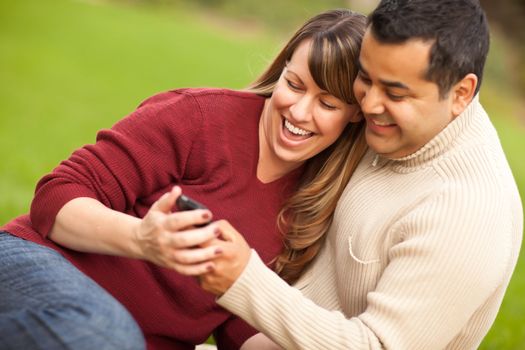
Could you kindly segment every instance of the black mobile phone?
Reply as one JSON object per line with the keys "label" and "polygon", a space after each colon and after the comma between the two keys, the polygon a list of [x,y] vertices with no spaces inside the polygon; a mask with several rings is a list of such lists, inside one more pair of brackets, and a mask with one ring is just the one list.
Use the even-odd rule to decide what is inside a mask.
{"label": "black mobile phone", "polygon": [[[176,203],[176,206],[179,211],[183,211],[199,209],[207,209],[207,207],[200,203],[195,200],[194,200],[187,196],[181,194],[177,199],[175,205]],[[209,222],[203,224],[195,225],[195,227],[202,227],[206,226]]]}
{"label": "black mobile phone", "polygon": [[192,199],[187,196],[181,194],[177,199],[176,202],[176,206],[179,211],[183,211],[199,209],[207,209],[207,207],[200,203]]}

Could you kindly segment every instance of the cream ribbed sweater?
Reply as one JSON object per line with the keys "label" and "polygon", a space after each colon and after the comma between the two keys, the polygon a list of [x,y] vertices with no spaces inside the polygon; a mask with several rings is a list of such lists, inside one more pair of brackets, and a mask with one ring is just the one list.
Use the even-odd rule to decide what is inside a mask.
{"label": "cream ribbed sweater", "polygon": [[286,349],[475,349],[494,321],[517,260],[523,231],[523,213],[518,191],[494,128],[476,97],[465,111],[419,151],[403,159],[391,160],[379,157],[368,151],[339,200],[333,223],[321,252],[294,288],[289,286],[263,264],[253,250],[248,266],[238,280],[219,300],[219,304],[245,319]]}

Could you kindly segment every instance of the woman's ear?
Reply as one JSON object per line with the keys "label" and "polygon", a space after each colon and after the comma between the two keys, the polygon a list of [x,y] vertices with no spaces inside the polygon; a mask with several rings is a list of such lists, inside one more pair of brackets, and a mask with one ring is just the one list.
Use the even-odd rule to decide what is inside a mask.
{"label": "woman's ear", "polygon": [[352,123],[356,123],[361,121],[364,118],[361,110],[359,106],[359,105],[356,104],[351,106],[350,115],[349,121]]}
{"label": "woman's ear", "polygon": [[478,83],[478,79],[476,75],[472,73],[468,73],[464,78],[454,85],[451,92],[453,94],[452,99],[452,112],[455,117],[459,116],[466,108],[470,103],[474,97],[476,89]]}

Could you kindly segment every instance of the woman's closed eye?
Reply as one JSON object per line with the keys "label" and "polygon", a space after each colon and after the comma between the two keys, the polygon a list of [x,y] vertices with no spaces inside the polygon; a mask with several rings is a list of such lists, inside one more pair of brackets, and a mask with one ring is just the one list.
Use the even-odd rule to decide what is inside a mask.
{"label": "woman's closed eye", "polygon": [[326,101],[322,100],[320,100],[320,102],[323,108],[330,110],[334,110],[338,108],[334,105]]}
{"label": "woman's closed eye", "polygon": [[302,87],[298,84],[289,79],[286,79],[287,85],[293,90],[298,91],[302,91]]}

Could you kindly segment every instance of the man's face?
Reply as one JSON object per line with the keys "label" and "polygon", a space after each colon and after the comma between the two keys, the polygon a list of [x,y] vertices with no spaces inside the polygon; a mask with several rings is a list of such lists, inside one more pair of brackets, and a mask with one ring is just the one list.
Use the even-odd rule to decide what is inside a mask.
{"label": "man's face", "polygon": [[425,75],[428,66],[430,50],[432,43],[419,40],[411,40],[401,44],[387,44],[381,43],[375,39],[369,28],[365,34],[360,55],[360,71],[354,83],[354,92],[361,106],[366,122],[366,137],[368,145],[379,154],[389,158],[399,158],[412,154],[423,146],[448,125],[454,118],[452,110],[452,92],[444,98],[440,98],[438,87],[435,83],[426,80]]}

